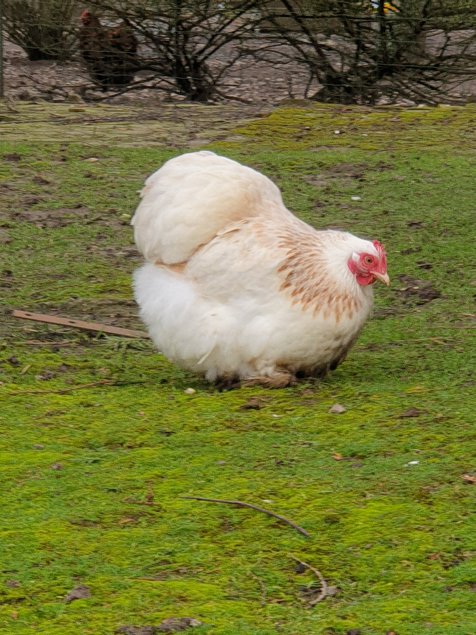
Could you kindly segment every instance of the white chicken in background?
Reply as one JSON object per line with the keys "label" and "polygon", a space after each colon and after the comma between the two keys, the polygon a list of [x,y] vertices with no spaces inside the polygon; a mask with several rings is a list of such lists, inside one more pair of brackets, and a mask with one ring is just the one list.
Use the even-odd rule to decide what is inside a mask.
{"label": "white chicken in background", "polygon": [[336,368],[356,339],[371,311],[373,302],[372,284],[377,280],[389,284],[385,251],[380,242],[364,240],[349,233],[333,230],[317,231],[297,218],[284,206],[279,189],[267,177],[252,169],[208,151],[183,154],[167,162],[146,180],[133,221],[136,243],[146,262],[135,274],[135,295],[152,340],[168,359],[213,381],[282,387],[293,383],[297,375],[318,376]]}

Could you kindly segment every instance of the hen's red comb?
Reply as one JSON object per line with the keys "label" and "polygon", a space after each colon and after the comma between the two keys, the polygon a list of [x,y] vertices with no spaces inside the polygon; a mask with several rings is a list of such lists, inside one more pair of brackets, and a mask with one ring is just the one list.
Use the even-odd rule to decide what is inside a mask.
{"label": "hen's red comb", "polygon": [[377,251],[379,255],[382,266],[386,269],[387,264],[387,260],[386,253],[384,246],[378,241],[374,239],[373,244]]}

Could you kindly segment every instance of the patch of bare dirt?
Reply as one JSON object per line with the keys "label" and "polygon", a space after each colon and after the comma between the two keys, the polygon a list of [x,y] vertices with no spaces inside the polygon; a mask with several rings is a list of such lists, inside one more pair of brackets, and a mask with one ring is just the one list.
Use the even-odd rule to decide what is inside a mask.
{"label": "patch of bare dirt", "polygon": [[355,164],[343,162],[338,164],[324,168],[321,173],[307,177],[307,182],[316,187],[324,187],[333,181],[338,180],[342,182],[365,181],[369,172],[374,171],[380,171],[392,169],[392,166],[383,162],[374,165],[362,163]]}
{"label": "patch of bare dirt", "polygon": [[[91,82],[82,65],[76,61],[62,64],[52,61],[29,61],[23,50],[13,43],[6,41],[4,47],[5,69],[5,94],[9,99],[28,101],[40,99],[56,102],[82,102],[81,94],[86,86],[90,86]],[[300,65],[291,63],[278,68],[271,62],[264,62],[244,60],[238,62],[227,74],[227,79],[220,92],[231,101],[239,101],[245,104],[265,105],[269,106],[274,105],[285,99],[304,97],[308,83],[308,74]],[[145,88],[107,99],[108,103],[123,104],[132,104],[152,102],[186,101],[182,96],[170,92]],[[217,63],[231,54],[225,49],[217,55]]]}
{"label": "patch of bare dirt", "polygon": [[421,280],[405,275],[400,275],[399,280],[404,286],[397,290],[397,292],[404,302],[420,305],[423,305],[433,300],[441,297],[441,292],[433,286],[433,283],[429,280]]}
{"label": "patch of bare dirt", "polygon": [[[89,207],[80,204],[70,207],[38,209],[37,205],[48,202],[45,197],[28,195],[23,197],[18,206],[18,210],[13,211],[8,215],[15,221],[24,221],[41,229],[50,228],[60,228],[79,222],[83,225],[106,226],[109,230],[129,225],[130,221],[119,216],[117,210],[109,210],[109,213],[102,213],[92,212]],[[115,249],[98,244],[90,244],[86,249],[98,255],[125,258],[131,258],[138,253],[134,248]],[[2,231],[0,231],[0,244],[2,241]],[[4,240],[9,242],[8,237]]]}

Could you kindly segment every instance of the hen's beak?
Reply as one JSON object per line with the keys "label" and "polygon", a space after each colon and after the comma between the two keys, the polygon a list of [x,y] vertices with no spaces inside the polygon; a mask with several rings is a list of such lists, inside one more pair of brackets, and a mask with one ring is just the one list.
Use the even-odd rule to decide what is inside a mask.
{"label": "hen's beak", "polygon": [[390,285],[390,279],[387,273],[382,274],[382,273],[375,272],[372,272],[375,277],[376,278],[383,283],[388,286]]}

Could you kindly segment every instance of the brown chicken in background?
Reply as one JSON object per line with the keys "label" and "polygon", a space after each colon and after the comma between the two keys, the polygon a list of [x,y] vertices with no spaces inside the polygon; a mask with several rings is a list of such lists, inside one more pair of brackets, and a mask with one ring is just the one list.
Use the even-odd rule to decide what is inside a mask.
{"label": "brown chicken in background", "polygon": [[128,85],[133,79],[138,66],[137,52],[138,44],[137,40],[129,25],[125,21],[117,26],[109,28],[104,27],[96,15],[87,9],[82,12],[80,19],[82,25],[79,31],[79,45],[82,56],[92,80],[101,87],[103,91]]}

